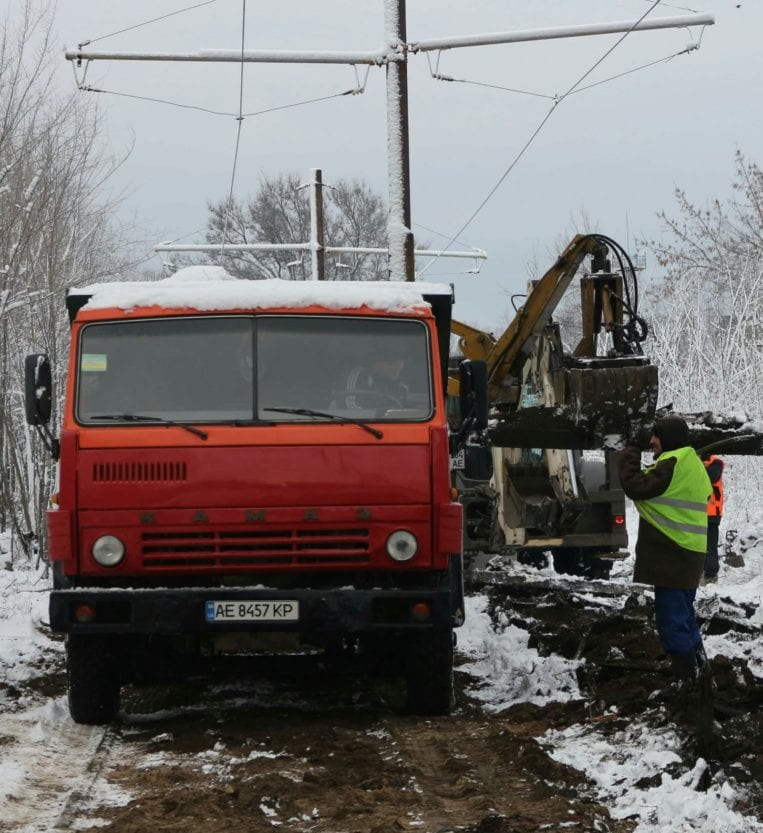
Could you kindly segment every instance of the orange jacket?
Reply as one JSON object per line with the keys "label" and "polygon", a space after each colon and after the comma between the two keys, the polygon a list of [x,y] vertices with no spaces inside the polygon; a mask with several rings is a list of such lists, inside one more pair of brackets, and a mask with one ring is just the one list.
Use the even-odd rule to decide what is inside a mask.
{"label": "orange jacket", "polygon": [[708,503],[708,516],[720,518],[723,513],[724,503],[722,474],[724,466],[723,461],[715,455],[711,455],[707,460],[702,460],[705,466],[711,479],[713,491]]}

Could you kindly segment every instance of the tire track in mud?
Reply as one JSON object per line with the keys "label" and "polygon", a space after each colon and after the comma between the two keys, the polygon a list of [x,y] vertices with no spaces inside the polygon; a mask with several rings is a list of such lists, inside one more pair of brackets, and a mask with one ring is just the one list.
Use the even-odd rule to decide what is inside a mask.
{"label": "tire track in mud", "polygon": [[[521,833],[568,823],[584,830],[631,831],[632,823],[611,821],[607,810],[588,798],[583,775],[548,758],[534,738],[547,728],[547,718],[532,707],[508,717],[485,714],[463,694],[464,706],[451,717],[424,719],[405,715],[391,705],[383,686],[353,705],[347,702],[348,690],[341,680],[333,681],[344,702],[338,705],[328,685],[319,694],[302,680],[302,685],[283,688],[258,681],[223,692],[218,688],[206,690],[205,705],[122,715],[123,736],[118,760],[111,755],[107,775],[137,798],[130,806],[97,812],[121,833],[142,833],[146,830],[216,832],[223,818],[228,833],[281,830],[297,833],[398,833],[403,830],[443,833],[450,831]],[[147,703],[138,696],[132,705],[142,707]]]}
{"label": "tire track in mud", "polygon": [[409,819],[409,828],[431,831],[490,831],[494,833],[516,833],[552,828],[564,821],[586,830],[631,831],[632,825],[612,821],[607,810],[586,797],[585,780],[581,774],[549,759],[534,738],[543,729],[539,721],[483,715],[475,710],[472,714],[459,713],[449,718],[427,720],[397,719],[384,721],[397,753],[406,764],[407,775],[419,799],[414,818]]}

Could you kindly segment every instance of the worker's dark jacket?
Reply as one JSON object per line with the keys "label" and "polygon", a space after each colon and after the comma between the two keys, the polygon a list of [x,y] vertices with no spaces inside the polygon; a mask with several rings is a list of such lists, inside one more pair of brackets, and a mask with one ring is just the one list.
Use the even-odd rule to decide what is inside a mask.
{"label": "worker's dark jacket", "polygon": [[[704,557],[693,551],[684,549],[643,518],[640,518],[636,548],[636,558],[633,581],[669,588],[689,590],[698,588],[704,569]],[[663,494],[671,483],[676,462],[676,458],[670,457],[659,460],[651,470],[644,472],[641,467],[641,449],[635,446],[627,446],[620,454],[618,462],[621,485],[627,496],[634,500],[647,500]]]}

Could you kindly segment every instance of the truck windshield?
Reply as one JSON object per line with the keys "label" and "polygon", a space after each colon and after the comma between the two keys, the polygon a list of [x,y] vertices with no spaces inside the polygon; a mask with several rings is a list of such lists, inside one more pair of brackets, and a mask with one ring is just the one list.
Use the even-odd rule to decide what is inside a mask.
{"label": "truck windshield", "polygon": [[432,415],[432,380],[428,332],[423,323],[415,320],[303,315],[224,315],[93,323],[81,330],[76,388],[76,416],[83,424],[138,424],[130,415],[139,414],[166,421],[186,423],[230,422],[235,423],[311,422],[326,423],[326,413],[339,420],[421,421]]}

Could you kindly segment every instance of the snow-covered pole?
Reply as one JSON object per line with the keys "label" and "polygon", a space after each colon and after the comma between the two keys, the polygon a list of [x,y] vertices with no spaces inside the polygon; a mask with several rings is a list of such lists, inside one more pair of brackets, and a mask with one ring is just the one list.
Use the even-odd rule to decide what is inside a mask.
{"label": "snow-covered pole", "polygon": [[408,128],[406,16],[405,0],[384,0],[385,32],[390,55],[386,68],[387,78],[387,147],[389,206],[388,221],[389,271],[391,280],[415,281],[414,241],[411,229],[410,170]]}
{"label": "snow-covered pole", "polygon": [[321,169],[312,169],[310,183],[310,209],[311,231],[310,245],[311,255],[311,276],[313,280],[325,280],[324,218],[323,213],[322,173]]}

